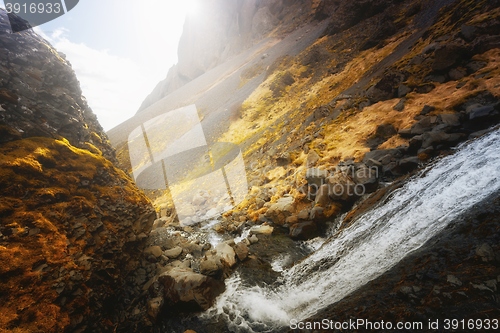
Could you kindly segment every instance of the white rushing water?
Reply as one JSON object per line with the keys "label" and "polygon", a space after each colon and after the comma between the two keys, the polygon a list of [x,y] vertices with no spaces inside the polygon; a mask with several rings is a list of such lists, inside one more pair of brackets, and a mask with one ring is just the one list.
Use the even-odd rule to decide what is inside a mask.
{"label": "white rushing water", "polygon": [[275,289],[245,286],[237,275],[227,280],[227,289],[218,299],[214,306],[204,316],[222,316],[227,323],[230,330],[236,332],[271,332],[289,325],[291,319],[304,320],[323,308],[338,301],[365,284],[381,275],[446,227],[453,219],[500,188],[500,129],[485,136],[461,147],[455,154],[441,159],[413,178],[389,197],[384,204],[374,208],[360,217],[350,226],[329,239],[316,251],[303,261],[288,270],[283,271],[283,284]]}

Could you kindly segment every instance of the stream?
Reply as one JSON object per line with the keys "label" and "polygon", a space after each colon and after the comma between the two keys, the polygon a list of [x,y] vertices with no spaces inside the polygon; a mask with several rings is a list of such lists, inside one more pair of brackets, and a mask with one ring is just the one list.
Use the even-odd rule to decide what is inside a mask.
{"label": "stream", "polygon": [[226,280],[226,291],[219,296],[214,306],[201,315],[201,320],[223,320],[230,332],[273,332],[287,330],[292,320],[301,321],[310,317],[320,310],[342,299],[365,284],[381,275],[444,229],[455,218],[500,188],[500,129],[480,138],[459,147],[454,154],[438,160],[407,181],[404,186],[395,191],[382,203],[357,218],[350,226],[330,235],[318,249],[293,267],[281,271],[282,277],[279,285],[266,286],[249,285],[236,273]]}

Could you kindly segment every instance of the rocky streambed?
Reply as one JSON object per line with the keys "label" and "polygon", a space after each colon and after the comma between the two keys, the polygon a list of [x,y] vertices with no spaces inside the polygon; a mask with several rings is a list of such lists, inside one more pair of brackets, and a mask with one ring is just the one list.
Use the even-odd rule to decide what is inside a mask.
{"label": "rocky streambed", "polygon": [[[262,173],[255,178],[249,173],[252,187],[240,210],[235,209],[219,219],[188,226],[180,225],[175,216],[171,213],[156,220],[153,224],[153,230],[147,239],[142,259],[135,264],[136,269],[128,278],[130,283],[141,289],[143,294],[129,310],[133,314],[124,330],[159,329],[168,331],[168,327],[176,327],[175,332],[183,327],[203,329],[207,321],[198,319],[198,314],[210,308],[217,297],[227,288],[223,281],[236,274],[248,285],[274,285],[281,276],[275,262],[282,260],[291,265],[308,255],[313,249],[304,246],[304,242],[326,234],[331,230],[348,228],[355,216],[367,211],[402,185],[407,177],[437,156],[445,156],[453,152],[455,146],[468,139],[473,140],[488,132],[491,125],[498,123],[500,115],[497,98],[489,91],[466,97],[452,112],[436,110],[432,105],[424,105],[416,115],[411,126],[397,130],[390,124],[378,125],[374,134],[369,140],[374,148],[359,161],[350,159],[326,166],[320,162],[320,156],[313,150],[308,152],[304,161],[305,173],[296,173],[284,191],[272,186],[282,179],[289,180],[293,170],[291,157],[283,153],[274,159],[277,167],[262,180]],[[378,149],[379,143],[395,136],[407,139],[409,144],[390,149]],[[204,201],[195,197],[192,202],[193,208],[203,209]],[[345,219],[339,219],[344,212]]]}
{"label": "rocky streambed", "polygon": [[[198,324],[207,322],[199,320],[200,313],[207,310],[214,304],[216,297],[226,290],[225,280],[236,274],[249,285],[271,285],[279,283],[280,272],[306,256],[314,250],[314,243],[293,241],[288,235],[288,230],[279,226],[273,227],[266,225],[247,225],[240,234],[219,234],[212,228],[221,221],[215,220],[187,227],[162,224],[168,219],[164,217],[156,220],[141,259],[136,264],[136,270],[128,278],[129,284],[142,288],[143,294],[131,304],[129,317],[125,326],[119,325],[120,330],[158,330],[164,332],[182,331],[183,327],[196,328]],[[223,331],[224,323],[219,323],[219,330]]]}
{"label": "rocky streambed", "polygon": [[498,232],[497,206],[498,194],[497,166],[498,144],[493,134],[477,143],[461,148],[462,152],[446,157],[424,172],[404,183],[393,194],[381,195],[382,201],[364,213],[350,225],[339,229],[312,254],[289,269],[275,281],[256,281],[255,274],[245,280],[245,271],[237,271],[226,283],[228,288],[217,301],[216,307],[200,315],[177,317],[163,321],[162,331],[175,331],[190,327],[199,332],[258,332],[287,330],[293,318],[306,322],[320,321],[325,318],[335,321],[347,321],[354,317],[374,321],[425,321],[452,318],[494,319],[497,313],[496,307],[498,266],[496,239]]}

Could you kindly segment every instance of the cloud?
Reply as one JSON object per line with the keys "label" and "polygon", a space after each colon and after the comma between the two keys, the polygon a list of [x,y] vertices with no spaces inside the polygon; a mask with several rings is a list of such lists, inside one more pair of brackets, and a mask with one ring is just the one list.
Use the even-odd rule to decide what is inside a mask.
{"label": "cloud", "polygon": [[147,74],[149,71],[143,68],[137,63],[130,59],[110,54],[109,50],[96,50],[83,43],[74,43],[66,37],[67,30],[63,28],[54,30],[50,35],[46,35],[39,29],[35,28],[36,32],[46,39],[59,51],[65,54],[67,59],[71,64],[79,80],[83,94],[86,98],[89,105],[93,110],[104,129],[108,130],[134,115],[144,99],[152,90],[159,79]]}

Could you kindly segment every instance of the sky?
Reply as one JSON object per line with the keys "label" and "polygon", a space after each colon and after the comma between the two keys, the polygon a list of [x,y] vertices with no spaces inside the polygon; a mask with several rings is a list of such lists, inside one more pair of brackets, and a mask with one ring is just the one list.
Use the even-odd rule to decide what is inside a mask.
{"label": "sky", "polygon": [[[165,78],[170,67],[177,62],[177,48],[186,15],[197,15],[196,0],[80,0],[77,6],[63,16],[34,28],[34,30],[45,38],[60,52],[64,53],[75,71],[85,97],[105,130],[109,130],[135,114],[144,99],[153,90],[157,83]],[[0,7],[5,8],[3,0],[0,0]]]}

